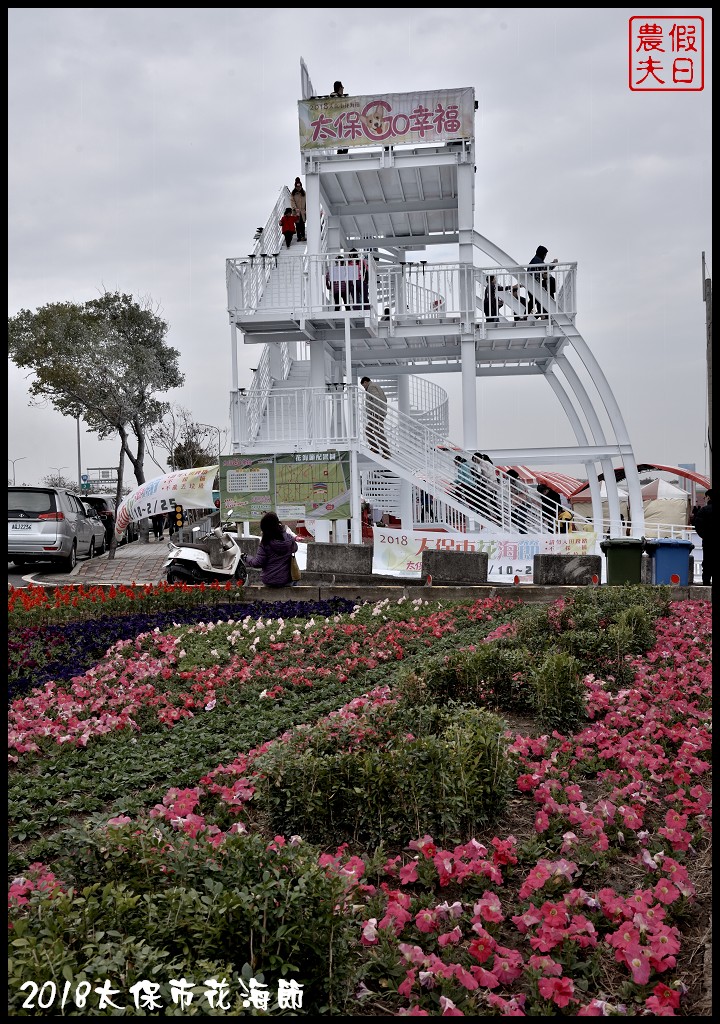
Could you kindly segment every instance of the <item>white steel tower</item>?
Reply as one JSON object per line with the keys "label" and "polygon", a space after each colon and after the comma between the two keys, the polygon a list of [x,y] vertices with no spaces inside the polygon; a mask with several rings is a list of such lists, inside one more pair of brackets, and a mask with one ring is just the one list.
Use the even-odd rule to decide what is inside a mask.
{"label": "white steel tower", "polygon": [[[307,203],[306,240],[287,247],[278,223],[291,199],[284,187],[249,256],[227,260],[227,288],[233,358],[232,400],[232,452],[245,454],[339,451],[350,452],[352,541],[360,541],[360,493],[376,497],[410,529],[419,524],[424,501],[431,496],[436,524],[499,533],[512,531],[509,477],[498,469],[498,491],[492,501],[482,492],[457,487],[455,461],[458,451],[473,452],[477,446],[476,378],[541,374],[572,428],[573,446],[487,450],[495,465],[585,466],[592,496],[594,530],[598,536],[623,534],[614,465],[623,467],[629,498],[631,536],[643,536],[643,506],[636,462],[621,412],[596,358],[576,327],[577,263],[523,264],[474,229],[474,89],[468,88],[354,97],[317,96],[301,61],[300,139]],[[373,410],[360,380],[366,375],[381,385],[389,400],[384,426],[390,458],[368,442],[368,419]],[[443,388],[423,378],[446,373],[461,374],[462,439],[449,439],[448,396]],[[241,335],[243,344],[262,346],[251,388],[239,387],[237,350]],[[427,250],[437,245],[456,247],[457,259],[440,263],[424,258]],[[603,524],[599,474],[604,476],[610,520]],[[543,530],[539,505],[528,512],[530,532]],[[316,541],[329,538],[329,523],[317,521]]]}

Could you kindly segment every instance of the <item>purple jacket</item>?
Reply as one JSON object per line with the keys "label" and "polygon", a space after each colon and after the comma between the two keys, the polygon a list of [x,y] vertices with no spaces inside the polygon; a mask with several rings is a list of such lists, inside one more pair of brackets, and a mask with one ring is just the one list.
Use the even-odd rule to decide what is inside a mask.
{"label": "purple jacket", "polygon": [[267,546],[261,541],[258,547],[256,555],[244,558],[246,563],[249,567],[262,569],[261,580],[267,586],[288,586],[292,582],[290,567],[291,555],[298,550],[297,543],[286,531],[282,540],[272,539]]}

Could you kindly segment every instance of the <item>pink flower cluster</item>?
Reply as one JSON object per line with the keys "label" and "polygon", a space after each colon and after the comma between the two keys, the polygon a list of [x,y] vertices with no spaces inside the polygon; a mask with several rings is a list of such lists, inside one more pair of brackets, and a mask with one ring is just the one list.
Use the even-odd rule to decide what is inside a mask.
{"label": "pink flower cluster", "polygon": [[8,905],[10,909],[17,908],[28,903],[28,898],[31,893],[37,891],[44,893],[51,897],[58,892],[64,892],[65,888],[48,867],[40,862],[33,862],[28,868],[25,875],[16,878],[11,882],[8,893]]}

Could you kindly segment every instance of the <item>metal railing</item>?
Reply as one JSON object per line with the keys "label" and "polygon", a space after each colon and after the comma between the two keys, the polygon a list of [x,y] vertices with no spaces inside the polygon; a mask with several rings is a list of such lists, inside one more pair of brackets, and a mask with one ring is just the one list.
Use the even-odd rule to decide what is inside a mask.
{"label": "metal railing", "polygon": [[409,402],[412,416],[419,422],[441,436],[446,436],[449,429],[449,402],[448,395],[443,387],[416,375],[409,375]]}
{"label": "metal railing", "polygon": [[268,219],[262,230],[255,240],[252,253],[245,258],[226,260],[226,278],[229,310],[238,309],[237,301],[245,303],[246,312],[251,309],[256,310],[261,300],[265,286],[274,268],[274,257],[284,242],[279,222],[284,211],[290,204],[290,192],[287,187],[283,187]]}
{"label": "metal railing", "polygon": [[[683,525],[651,522],[645,520],[643,532],[643,536],[648,540],[657,539],[674,539],[691,541],[698,546],[698,539],[692,527]],[[594,530],[592,522],[574,513],[575,520],[578,529]],[[601,524],[603,536],[610,536],[610,522],[609,518],[603,518]]]}
{"label": "metal railing", "polygon": [[[237,316],[255,316],[265,293],[262,308],[267,312],[285,312],[297,319],[349,311],[359,312],[393,328],[397,324],[470,320],[482,324],[531,322],[562,314],[572,319],[576,314],[576,263],[564,263],[530,269],[526,266],[476,268],[461,264],[414,263],[379,265],[372,252],[329,254],[282,261],[266,248],[262,254],[227,261],[228,309]],[[266,288],[272,274],[272,290]]]}
{"label": "metal railing", "polygon": [[209,536],[211,532],[216,526],[220,525],[221,517],[219,510],[214,510],[205,515],[193,520],[178,530],[173,542],[177,544],[191,543]]}
{"label": "metal railing", "polygon": [[[545,520],[540,496],[495,467],[473,463],[444,437],[412,417],[388,406],[383,417],[379,419],[371,396],[358,386],[329,385],[324,388],[274,389],[240,399],[240,447],[244,452],[278,450],[289,452],[302,450],[355,449],[362,453],[388,454],[387,468],[439,502],[436,514],[438,520],[456,528],[459,513],[466,528],[477,523],[501,532],[540,532],[553,528]],[[261,439],[254,428],[257,411],[261,406],[265,408]]]}
{"label": "metal railing", "polygon": [[487,324],[528,322],[532,318],[538,320],[547,319],[549,315],[561,314],[573,319],[576,314],[575,286],[577,263],[558,263],[533,267],[498,267],[478,268],[475,284],[475,304],[478,318]]}
{"label": "metal railing", "polygon": [[[263,426],[269,396],[274,392],[296,390],[291,388],[283,389],[282,384],[289,379],[293,366],[309,365],[309,346],[307,342],[277,344],[282,379],[273,381],[269,345],[264,347],[250,387],[243,401],[243,413],[239,412],[240,395],[234,394],[233,409],[237,409],[237,421],[242,415],[245,433],[241,434],[243,445],[261,438],[266,439]],[[441,436],[446,436],[449,424],[449,404],[447,392],[439,385],[414,375],[408,375],[410,415],[418,421]],[[294,422],[299,432],[294,442],[301,440],[305,424],[300,408],[290,414],[289,396],[284,393],[279,403],[288,410],[287,415],[281,416],[279,430],[289,429],[288,423]],[[376,378],[376,382],[382,386],[391,401],[398,401],[399,378]],[[326,387],[336,393],[343,384],[333,384]],[[276,409],[272,416],[274,422],[278,421],[278,414]],[[296,351],[297,358],[292,358],[291,349]]]}

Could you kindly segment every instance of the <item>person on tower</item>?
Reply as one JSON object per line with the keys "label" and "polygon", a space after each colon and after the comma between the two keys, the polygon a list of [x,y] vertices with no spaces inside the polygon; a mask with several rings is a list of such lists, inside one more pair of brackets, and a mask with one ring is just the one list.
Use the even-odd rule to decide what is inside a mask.
{"label": "person on tower", "polygon": [[384,459],[390,459],[390,451],[384,430],[384,423],[387,413],[387,397],[381,386],[371,380],[367,375],[361,379],[361,386],[367,391],[367,416],[366,437],[368,445],[371,451],[377,454],[381,453]]}
{"label": "person on tower", "polygon": [[[528,265],[528,269],[536,267],[544,267],[542,271],[533,273],[529,282],[530,286],[534,285],[537,292],[543,289],[549,291],[551,299],[555,297],[556,283],[554,276],[547,271],[547,248],[543,246],[538,246],[534,255]],[[534,295],[528,286],[528,314],[534,311],[539,315],[547,315],[547,311],[542,307],[537,295]],[[557,258],[552,262],[557,263]]]}
{"label": "person on tower", "polygon": [[298,176],[295,180],[294,187],[290,196],[292,213],[296,216],[297,220],[296,229],[298,242],[306,241],[306,193],[302,185],[301,179]]}
{"label": "person on tower", "polygon": [[[344,90],[344,87],[341,81],[334,81],[333,90],[329,97],[334,98],[339,98],[344,97],[347,95]],[[346,154],[349,150],[345,149],[338,149],[337,152],[340,155]]]}
{"label": "person on tower", "polygon": [[279,222],[286,243],[287,249],[291,246],[293,237],[296,230],[297,217],[293,213],[291,207],[287,207],[283,216]]}
{"label": "person on tower", "polygon": [[353,269],[353,278],[348,284],[348,297],[355,310],[367,307],[369,303],[368,290],[369,269],[366,259],[358,254],[357,248],[352,248],[350,252],[350,265]]}

